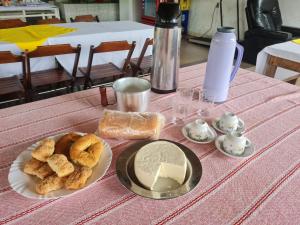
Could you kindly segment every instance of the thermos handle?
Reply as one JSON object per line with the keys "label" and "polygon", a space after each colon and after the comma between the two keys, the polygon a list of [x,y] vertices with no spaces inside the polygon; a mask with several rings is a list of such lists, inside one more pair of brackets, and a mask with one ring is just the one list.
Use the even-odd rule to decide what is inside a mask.
{"label": "thermos handle", "polygon": [[241,46],[241,45],[237,43],[236,48],[237,46],[238,53],[237,60],[236,58],[236,63],[231,74],[230,81],[232,81],[235,77],[240,66],[242,61],[244,50],[243,46]]}

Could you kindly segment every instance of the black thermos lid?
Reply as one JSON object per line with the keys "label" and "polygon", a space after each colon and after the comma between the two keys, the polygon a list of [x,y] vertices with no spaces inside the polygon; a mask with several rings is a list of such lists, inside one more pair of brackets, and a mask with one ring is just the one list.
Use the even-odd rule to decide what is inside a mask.
{"label": "black thermos lid", "polygon": [[160,3],[158,9],[156,20],[156,24],[154,24],[158,27],[166,28],[170,28],[178,26],[178,19],[181,14],[180,7],[178,3],[171,3],[163,2],[165,3]]}

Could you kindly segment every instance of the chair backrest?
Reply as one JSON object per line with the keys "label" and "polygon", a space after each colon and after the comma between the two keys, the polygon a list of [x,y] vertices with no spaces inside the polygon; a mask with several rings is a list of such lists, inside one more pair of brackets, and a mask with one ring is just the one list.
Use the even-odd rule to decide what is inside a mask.
{"label": "chair backrest", "polygon": [[76,16],[75,19],[71,18],[70,19],[71,22],[100,22],[99,18],[98,16],[86,15],[79,15],[81,16]]}
{"label": "chair backrest", "polygon": [[22,62],[24,60],[23,56],[19,55],[15,55],[13,54],[9,51],[0,51],[0,64],[13,63],[18,62]]}
{"label": "chair backrest", "polygon": [[153,39],[147,38],[145,41],[144,45],[141,52],[137,62],[137,65],[139,68],[141,64],[146,52],[149,45],[153,45]]}
{"label": "chair backrest", "polygon": [[26,73],[26,81],[29,88],[31,85],[31,78],[30,59],[32,58],[43,57],[61,55],[71,54],[75,54],[75,58],[72,72],[72,76],[75,77],[77,72],[78,64],[81,50],[81,46],[79,44],[77,47],[73,47],[69,44],[57,44],[59,45],[54,45],[38,46],[37,49],[31,52],[25,52],[26,68],[27,68]]}
{"label": "chair backrest", "polygon": [[0,29],[14,28],[18,27],[22,27],[27,26],[27,23],[22,21],[23,20],[17,19],[6,19],[4,20],[0,20]]}
{"label": "chair backrest", "polygon": [[93,58],[94,54],[99,53],[111,52],[122,51],[128,51],[128,53],[123,66],[122,69],[123,72],[127,71],[130,61],[132,55],[136,45],[136,42],[134,41],[130,44],[126,41],[115,41],[111,42],[103,42],[99,45],[97,47],[91,46],[90,49],[89,58],[88,60],[87,73],[89,77],[92,66]]}
{"label": "chair backrest", "polygon": [[248,25],[249,29],[253,29],[258,28],[267,30],[272,31],[277,31],[281,30],[282,23],[282,19],[278,0],[248,0],[247,3],[246,12]]}
{"label": "chair backrest", "polygon": [[[10,52],[10,51],[0,51],[0,64],[14,63],[21,62],[22,64],[22,74],[24,78],[26,73],[25,59],[24,54],[20,55],[15,55]],[[24,82],[24,86],[26,87],[26,82]]]}
{"label": "chair backrest", "polygon": [[41,25],[42,24],[56,24],[63,23],[65,22],[57,18],[51,18],[49,19],[42,19],[37,21],[37,24]]}
{"label": "chair backrest", "polygon": [[77,53],[80,52],[80,45],[76,47],[73,47],[69,44],[59,44],[57,45],[52,45],[38,46],[36,50],[30,52],[26,52],[26,56],[29,58],[43,57],[50,56],[60,55]]}

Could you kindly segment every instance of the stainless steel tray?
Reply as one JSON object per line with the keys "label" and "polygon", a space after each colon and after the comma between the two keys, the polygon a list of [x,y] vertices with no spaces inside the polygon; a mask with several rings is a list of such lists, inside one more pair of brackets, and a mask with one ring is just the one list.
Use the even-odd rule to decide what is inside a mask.
{"label": "stainless steel tray", "polygon": [[[134,160],[136,152],[143,146],[150,143],[155,141],[144,141],[138,142],[130,146],[121,153],[117,160],[116,167],[117,175],[121,183],[129,190],[141,196],[154,199],[168,199],[177,197],[183,195],[187,193],[196,187],[199,182],[202,175],[202,167],[199,159],[190,149],[183,145],[179,143],[167,140],[162,140],[173,143],[180,147],[185,154],[187,158],[187,170],[186,177],[184,182],[181,186],[175,182],[168,182],[168,186],[164,185],[166,184],[165,178],[162,178],[156,182],[158,183],[162,183],[155,186],[160,187],[164,187],[163,189],[159,188],[156,190],[150,190],[143,186],[138,180],[135,175],[134,168]],[[161,139],[156,141],[162,141]]]}

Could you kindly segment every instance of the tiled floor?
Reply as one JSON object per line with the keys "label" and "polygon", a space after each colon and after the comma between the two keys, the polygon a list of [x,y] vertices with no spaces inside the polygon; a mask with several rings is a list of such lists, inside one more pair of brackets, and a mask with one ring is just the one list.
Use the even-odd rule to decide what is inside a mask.
{"label": "tiled floor", "polygon": [[183,38],[181,45],[180,53],[180,57],[181,67],[191,65],[200,63],[205,62],[207,61],[209,48],[205,46],[200,45],[188,42],[188,40],[184,39]]}
{"label": "tiled floor", "polygon": [[[187,40],[188,39],[183,39],[181,45],[181,52],[180,56],[181,66],[182,67],[199,63],[205,62],[207,61],[209,48],[206,46],[201,45],[192,43]],[[241,65],[242,68],[247,69],[254,71],[255,69],[254,65],[246,63],[243,62]]]}

